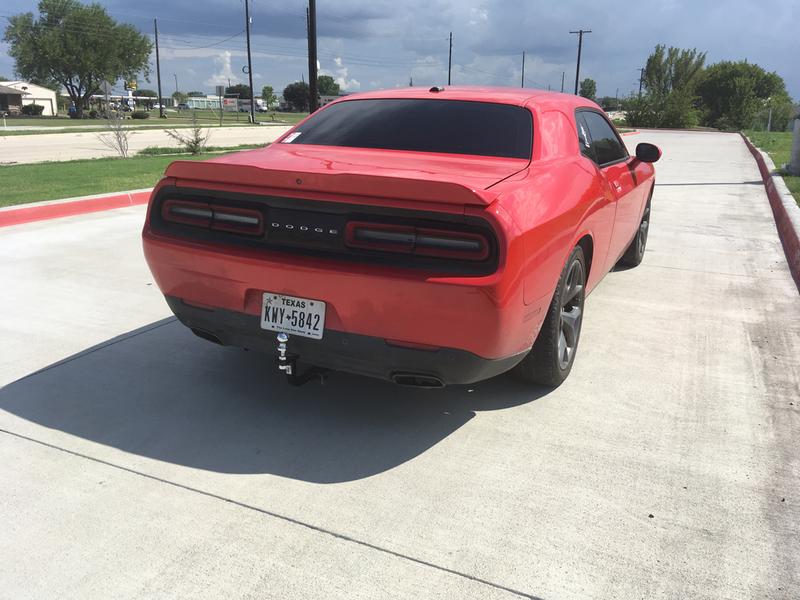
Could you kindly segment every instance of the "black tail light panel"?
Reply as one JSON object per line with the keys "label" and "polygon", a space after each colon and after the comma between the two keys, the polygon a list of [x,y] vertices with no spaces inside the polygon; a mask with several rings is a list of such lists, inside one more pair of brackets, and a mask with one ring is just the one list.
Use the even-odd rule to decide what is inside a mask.
{"label": "black tail light panel", "polygon": [[159,192],[151,212],[151,229],[157,233],[212,243],[316,256],[430,271],[445,274],[485,275],[495,271],[499,262],[496,237],[487,222],[475,217],[374,207],[266,196],[252,196],[164,186]]}

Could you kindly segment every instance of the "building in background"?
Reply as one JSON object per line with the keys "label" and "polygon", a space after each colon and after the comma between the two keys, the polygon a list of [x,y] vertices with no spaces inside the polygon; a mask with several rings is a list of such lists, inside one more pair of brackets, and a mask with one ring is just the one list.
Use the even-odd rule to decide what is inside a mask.
{"label": "building in background", "polygon": [[[23,81],[0,81],[0,86],[16,90],[21,93],[21,102],[22,106],[32,104],[36,104],[44,107],[42,114],[44,116],[55,116],[58,112],[58,107],[56,99],[56,92],[48,88],[27,82]],[[6,112],[11,112],[11,109]]]}
{"label": "building in background", "polygon": [[0,83],[0,115],[10,115],[15,116],[20,114],[22,105],[22,99],[23,93],[19,90],[6,86]]}

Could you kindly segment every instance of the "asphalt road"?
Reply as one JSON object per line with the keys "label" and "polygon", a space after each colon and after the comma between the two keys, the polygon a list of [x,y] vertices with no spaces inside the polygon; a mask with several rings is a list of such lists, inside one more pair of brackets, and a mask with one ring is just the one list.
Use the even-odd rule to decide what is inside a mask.
{"label": "asphalt road", "polygon": [[648,139],[662,145],[648,251],[640,268],[611,273],[589,299],[577,363],[568,381],[555,391],[531,388],[504,377],[470,387],[418,392],[348,375],[334,375],[326,386],[288,387],[265,356],[215,346],[194,337],[171,318],[142,260],[139,237],[143,208],[136,207],[1,230],[0,396],[0,598],[531,598],[797,598],[800,594],[800,473],[797,448],[800,369],[800,298],[788,272],[756,166],[738,135],[704,133],[656,133],[630,136],[629,144]]}
{"label": "asphalt road", "polygon": [[[32,163],[48,161],[59,161],[117,156],[116,152],[104,145],[99,136],[108,134],[93,132],[70,133],[62,132],[50,134],[0,136],[0,164]],[[289,129],[289,126],[267,125],[256,127],[225,127],[208,129],[210,134],[207,144],[217,146],[231,146],[272,142]],[[171,138],[162,130],[138,130],[130,132],[129,143],[129,150],[131,154],[150,146],[178,147],[179,143]],[[180,129],[181,133],[186,133],[187,129]]]}

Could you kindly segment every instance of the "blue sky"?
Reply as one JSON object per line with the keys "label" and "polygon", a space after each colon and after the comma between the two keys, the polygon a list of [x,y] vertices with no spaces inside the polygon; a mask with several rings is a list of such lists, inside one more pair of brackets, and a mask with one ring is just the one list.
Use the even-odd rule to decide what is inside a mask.
{"label": "blue sky", "polygon": [[[332,75],[347,92],[408,85],[411,76],[415,85],[446,84],[449,31],[454,32],[452,83],[520,86],[521,54],[526,51],[526,86],[559,89],[564,72],[566,92],[574,86],[577,38],[567,32],[580,28],[593,30],[585,37],[581,76],[596,79],[599,95],[627,95],[638,87],[638,69],[657,43],[708,51],[708,62],[747,59],[782,75],[793,98],[800,99],[800,0],[749,0],[701,1],[669,0],[617,3],[576,0],[546,1],[522,0],[317,0],[320,72]],[[246,64],[243,0],[113,0],[100,2],[115,19],[132,24],[151,36],[154,16],[160,21],[162,84],[166,93],[174,92],[176,75],[179,89],[213,92],[214,85],[247,81],[241,69]],[[280,93],[286,84],[307,75],[305,28],[305,3],[301,0],[252,0],[252,38],[255,88],[270,84]],[[36,1],[6,0],[0,9],[0,18],[36,9]],[[12,75],[13,63],[4,44],[0,44],[0,75]],[[151,83],[141,82],[140,87],[155,88],[154,68]]]}

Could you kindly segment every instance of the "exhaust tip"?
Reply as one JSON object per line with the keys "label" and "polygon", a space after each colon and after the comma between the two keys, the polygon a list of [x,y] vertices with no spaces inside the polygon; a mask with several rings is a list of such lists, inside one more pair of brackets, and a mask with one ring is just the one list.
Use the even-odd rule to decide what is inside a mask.
{"label": "exhaust tip", "polygon": [[394,383],[398,385],[428,389],[444,388],[444,382],[437,377],[425,374],[405,373],[394,373],[391,378]]}
{"label": "exhaust tip", "polygon": [[218,336],[208,331],[196,328],[191,328],[191,331],[197,336],[201,338],[216,344],[220,345],[224,345]]}

